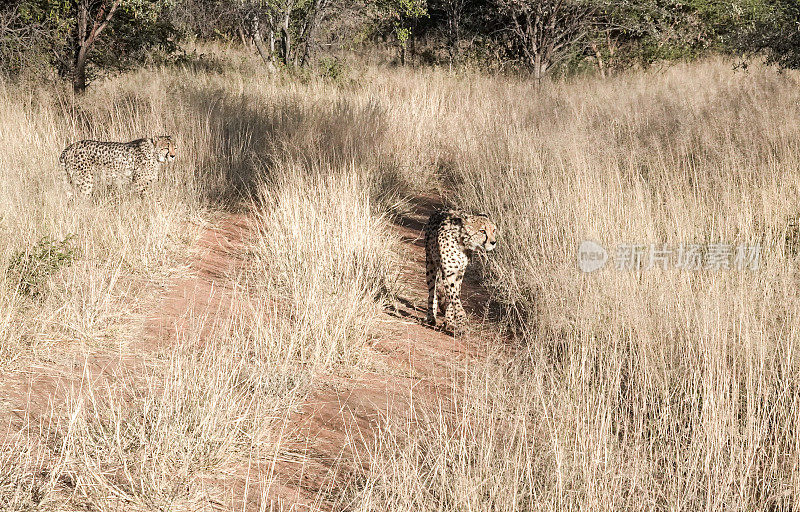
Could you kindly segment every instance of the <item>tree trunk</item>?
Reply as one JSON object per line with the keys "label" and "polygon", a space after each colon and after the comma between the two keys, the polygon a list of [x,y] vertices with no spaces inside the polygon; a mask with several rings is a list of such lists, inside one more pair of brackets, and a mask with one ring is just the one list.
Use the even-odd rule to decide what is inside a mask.
{"label": "tree trunk", "polygon": [[610,34],[607,34],[607,39],[608,59],[607,66],[610,71],[615,64],[616,40],[612,40]]}
{"label": "tree trunk", "polygon": [[[254,16],[252,32],[253,34],[253,41],[259,54],[264,62],[267,68],[270,73],[275,72],[276,68],[273,61],[274,57],[274,45],[271,45],[272,47],[268,53],[264,45],[261,30],[261,24],[258,16]],[[270,34],[272,34],[272,30],[270,30]]]}
{"label": "tree trunk", "polygon": [[309,17],[313,16],[314,5],[312,4],[308,11],[307,15],[303,21],[303,25],[299,32],[299,38],[297,43],[298,47],[294,53],[293,62],[293,66],[296,67],[300,64],[301,54],[301,47],[303,48],[302,52],[304,60],[308,48],[306,35],[309,25]]}
{"label": "tree trunk", "polygon": [[534,56],[534,60],[533,64],[534,70],[534,77],[537,82],[541,80],[542,76],[542,61],[541,54],[537,52]]}
{"label": "tree trunk", "polygon": [[415,59],[416,55],[416,47],[413,27],[409,32],[408,42],[410,60],[413,66],[416,61]]}
{"label": "tree trunk", "polygon": [[76,22],[77,38],[77,47],[73,64],[73,89],[76,94],[80,94],[84,92],[86,88],[86,77],[85,73],[86,61],[86,36],[88,25],[88,11],[89,7],[88,2],[84,0],[77,5],[77,18]]}
{"label": "tree trunk", "polygon": [[85,90],[87,86],[86,81],[86,69],[87,45],[81,45],[75,60],[74,68],[73,89],[76,94],[82,94]]}
{"label": "tree trunk", "polygon": [[291,4],[287,5],[287,6],[281,29],[283,40],[283,57],[284,63],[287,67],[291,65],[291,52],[290,29],[290,18],[292,9]]}
{"label": "tree trunk", "polygon": [[456,59],[457,46],[460,39],[460,11],[459,7],[455,2],[461,0],[451,0],[447,5],[447,45],[449,66],[449,70],[451,73]]}
{"label": "tree trunk", "polygon": [[241,23],[239,23],[237,27],[237,31],[241,42],[243,47],[248,47],[247,39]]}
{"label": "tree trunk", "polygon": [[95,15],[91,30],[87,29],[90,11],[90,0],[82,0],[76,5],[77,11],[77,49],[73,64],[73,88],[76,95],[84,92],[87,86],[86,79],[86,68],[88,60],[88,53],[113,16],[121,1],[122,0],[104,0],[100,5]]}
{"label": "tree trunk", "polygon": [[603,59],[602,54],[598,48],[597,44],[593,43],[592,42],[591,47],[595,54],[597,61],[598,68],[603,79],[606,78],[606,73]]}
{"label": "tree trunk", "polygon": [[255,45],[258,52],[265,64],[269,72],[272,73],[276,71],[275,65],[272,59],[272,52],[268,52],[259,33],[258,37],[254,36],[253,39]]}
{"label": "tree trunk", "polygon": [[[269,31],[269,46],[270,54],[273,58],[273,62],[275,60],[274,59],[276,48],[275,31],[271,28]],[[274,62],[273,65],[274,67]]]}
{"label": "tree trunk", "polygon": [[301,67],[305,66],[313,45],[317,18],[325,6],[324,0],[315,0],[315,1],[306,19],[306,22],[301,33],[303,38],[303,52],[299,62]]}
{"label": "tree trunk", "polygon": [[450,73],[452,73],[454,60],[454,51],[451,43],[449,43],[448,46],[448,60],[449,64],[448,68]]}

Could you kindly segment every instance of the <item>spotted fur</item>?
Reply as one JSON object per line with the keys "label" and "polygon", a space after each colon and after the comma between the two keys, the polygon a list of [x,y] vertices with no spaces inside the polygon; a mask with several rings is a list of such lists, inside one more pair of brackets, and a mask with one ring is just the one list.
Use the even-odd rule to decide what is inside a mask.
{"label": "spotted fur", "polygon": [[152,138],[144,138],[125,143],[82,140],[67,147],[62,153],[60,158],[66,181],[75,191],[89,197],[99,184],[112,184],[118,187],[125,185],[132,185],[138,193],[143,194],[158,177],[158,171],[163,163],[174,160],[176,156],[176,148],[170,136],[159,136]]}
{"label": "spotted fur", "polygon": [[465,270],[473,251],[479,248],[489,251],[494,250],[496,243],[496,227],[486,214],[468,215],[460,211],[452,209],[433,213],[425,227],[426,263],[426,278],[428,290],[428,309],[426,322],[435,326],[438,308],[436,302],[441,302],[444,307],[445,325],[454,332],[463,328],[466,317],[460,298],[460,292]]}

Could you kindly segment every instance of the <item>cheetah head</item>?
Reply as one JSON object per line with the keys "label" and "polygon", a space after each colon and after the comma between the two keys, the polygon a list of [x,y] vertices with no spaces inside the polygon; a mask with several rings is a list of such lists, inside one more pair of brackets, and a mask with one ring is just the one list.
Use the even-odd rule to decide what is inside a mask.
{"label": "cheetah head", "polygon": [[171,162],[176,158],[176,147],[171,137],[167,135],[165,136],[156,136],[152,140],[159,163],[168,161]]}
{"label": "cheetah head", "polygon": [[478,248],[482,248],[487,251],[493,250],[496,245],[496,235],[497,227],[489,218],[487,214],[480,214],[476,215],[471,215],[466,217],[463,222],[464,244],[467,249],[474,250]]}

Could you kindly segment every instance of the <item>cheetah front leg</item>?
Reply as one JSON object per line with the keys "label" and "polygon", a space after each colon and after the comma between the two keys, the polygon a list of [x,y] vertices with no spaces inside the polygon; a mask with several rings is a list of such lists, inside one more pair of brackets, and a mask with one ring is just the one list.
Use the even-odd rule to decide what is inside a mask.
{"label": "cheetah front leg", "polygon": [[135,182],[134,188],[139,197],[143,198],[147,196],[150,191],[151,187],[151,180],[144,179],[140,179]]}
{"label": "cheetah front leg", "polygon": [[447,298],[447,304],[445,312],[445,322],[448,328],[455,333],[461,332],[466,322],[466,314],[460,299],[461,281],[457,275],[452,275],[446,279],[446,285],[445,290]]}
{"label": "cheetah front leg", "polygon": [[437,290],[437,281],[440,279],[439,274],[429,255],[426,259],[426,281],[428,292],[428,308],[425,322],[430,325],[435,326],[438,307],[437,301],[438,297]]}

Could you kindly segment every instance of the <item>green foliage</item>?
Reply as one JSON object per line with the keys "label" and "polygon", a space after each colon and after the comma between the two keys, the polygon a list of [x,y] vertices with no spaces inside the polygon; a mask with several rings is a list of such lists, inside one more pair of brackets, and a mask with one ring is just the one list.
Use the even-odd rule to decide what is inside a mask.
{"label": "green foliage", "polygon": [[323,77],[338,83],[343,80],[346,74],[346,69],[343,63],[338,59],[334,57],[321,57],[318,62],[318,74]]}
{"label": "green foliage", "polygon": [[[253,40],[256,25],[263,39],[275,42],[273,59],[279,57],[288,66],[319,60],[316,53],[326,48],[358,46],[371,39],[395,45],[403,61],[409,46],[416,59],[427,51],[434,63],[440,56],[465,62],[480,59],[482,68],[500,70],[532,66],[531,48],[559,47],[543,57],[545,72],[560,74],[599,68],[604,72],[665,61],[696,58],[714,51],[747,57],[764,55],[769,62],[788,68],[800,68],[800,0],[572,0],[568,2],[520,0],[377,0],[355,4],[346,0],[124,0],[88,55],[87,76],[92,78],[145,65],[177,61],[184,52],[180,45],[191,39]],[[10,76],[69,77],[73,72],[76,49],[76,2],[72,0],[13,0],[0,6],[0,73]],[[342,71],[335,58],[326,58],[319,64],[323,75],[336,80]],[[503,5],[516,6],[518,27],[503,12]],[[568,4],[590,15],[578,25]],[[525,28],[524,18],[534,14],[541,19]],[[562,42],[566,37],[581,41],[564,49]],[[551,46],[542,35],[548,32],[555,36]],[[92,2],[91,16],[96,15],[99,2]],[[553,5],[567,13],[554,16]],[[531,40],[520,45],[520,35]]]}
{"label": "green foliage", "polygon": [[800,1],[792,0],[624,0],[605,4],[594,35],[594,53],[610,67],[625,67],[635,64],[647,65],[655,61],[695,58],[710,52],[726,53],[746,57],[765,56],[768,62],[787,68],[800,68]]}
{"label": "green foliage", "polygon": [[61,67],[59,62],[65,54],[72,28],[69,17],[70,3],[65,1],[45,0],[24,0],[6,5],[0,9],[0,74],[12,77],[22,77],[41,78],[54,75],[53,71]]}
{"label": "green foliage", "polygon": [[708,52],[722,49],[724,35],[730,28],[729,11],[723,2],[708,0],[632,0],[606,4],[601,11],[593,44],[594,51],[611,67],[623,68],[636,64],[646,66],[657,61],[693,58]]}
{"label": "green foliage", "polygon": [[405,47],[409,38],[411,32],[408,23],[421,17],[427,16],[427,8],[425,0],[400,0],[394,4],[396,9],[394,15],[395,19],[394,22],[396,36],[400,45]]}
{"label": "green foliage", "polygon": [[[40,78],[49,74],[67,77],[73,73],[74,60],[77,50],[77,11],[75,2],[68,0],[14,0],[0,11],[0,71],[8,76],[33,75]],[[89,52],[87,74],[90,78],[112,71],[121,71],[138,66],[167,61],[178,54],[184,33],[178,29],[172,11],[181,0],[123,0],[109,23]],[[90,13],[89,28],[94,23],[98,8],[95,2]]]}
{"label": "green foliage", "polygon": [[414,22],[420,18],[428,17],[428,11],[427,0],[376,0],[375,5],[377,9],[379,20],[379,25],[383,24],[387,24],[391,27],[391,31],[401,48],[405,48],[411,35],[411,27]]}
{"label": "green foliage", "polygon": [[800,2],[796,0],[741,0],[733,3],[740,27],[732,41],[731,48],[733,52],[746,57],[758,55],[764,56],[768,62],[784,68],[800,69]]}
{"label": "green foliage", "polygon": [[103,34],[104,41],[96,45],[91,56],[92,61],[98,70],[108,70],[123,71],[140,65],[167,62],[176,55],[180,49],[180,42],[183,35],[172,22],[169,12],[175,2],[171,0],[126,0],[120,6],[108,28],[107,33]]}
{"label": "green foliage", "polygon": [[32,24],[45,22],[57,24],[70,20],[70,13],[72,10],[72,2],[68,0],[23,0],[16,3],[16,9],[20,16],[23,22]]}
{"label": "green foliage", "polygon": [[21,294],[32,297],[38,296],[42,291],[42,287],[48,278],[61,268],[72,264],[77,256],[77,249],[73,243],[75,236],[71,234],[60,240],[47,236],[43,237],[31,248],[16,252],[12,257],[7,270],[7,274],[11,279],[14,286]]}

